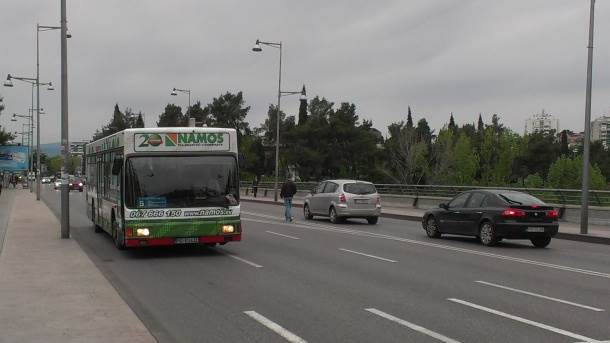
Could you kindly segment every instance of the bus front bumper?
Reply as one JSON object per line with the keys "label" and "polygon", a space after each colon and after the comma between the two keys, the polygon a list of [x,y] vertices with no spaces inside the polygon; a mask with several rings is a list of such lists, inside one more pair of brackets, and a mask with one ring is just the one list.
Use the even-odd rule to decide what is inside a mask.
{"label": "bus front bumper", "polygon": [[241,241],[241,234],[235,234],[231,235],[202,236],[196,237],[172,237],[150,238],[125,238],[125,246],[129,248],[152,246],[166,246],[175,245],[198,244],[204,245],[215,244],[224,244],[228,242]]}

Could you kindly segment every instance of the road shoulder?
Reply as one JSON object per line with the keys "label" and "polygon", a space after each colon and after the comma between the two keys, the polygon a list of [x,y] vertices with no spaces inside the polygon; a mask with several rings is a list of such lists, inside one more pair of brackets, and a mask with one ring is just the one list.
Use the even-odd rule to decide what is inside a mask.
{"label": "road shoulder", "polygon": [[59,222],[44,203],[36,201],[30,193],[16,192],[6,232],[4,247],[0,256],[0,327],[3,340],[14,342],[157,342],[150,333],[74,240],[63,240],[59,238]]}

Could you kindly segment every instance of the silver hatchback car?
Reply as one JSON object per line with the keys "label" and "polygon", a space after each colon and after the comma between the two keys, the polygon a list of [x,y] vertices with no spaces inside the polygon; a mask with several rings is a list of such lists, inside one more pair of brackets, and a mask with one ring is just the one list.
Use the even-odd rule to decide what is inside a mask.
{"label": "silver hatchback car", "polygon": [[318,184],[305,199],[304,204],[304,215],[305,219],[313,219],[314,216],[322,216],[329,217],[332,223],[338,223],[347,218],[366,218],[369,224],[376,224],[381,213],[380,197],[374,185],[369,182],[353,180],[326,180]]}

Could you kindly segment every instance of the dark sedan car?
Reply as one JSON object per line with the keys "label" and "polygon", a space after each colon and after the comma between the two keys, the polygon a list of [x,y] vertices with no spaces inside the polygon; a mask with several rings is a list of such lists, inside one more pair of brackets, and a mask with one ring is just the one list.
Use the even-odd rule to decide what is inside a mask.
{"label": "dark sedan car", "polygon": [[493,246],[503,239],[529,239],[534,246],[541,248],[547,247],[553,237],[558,233],[558,214],[555,209],[529,194],[514,191],[496,190],[474,190],[459,194],[447,204],[440,204],[439,208],[428,210],[423,217],[422,225],[429,237],[438,239],[443,234],[450,234],[476,236],[485,246]]}

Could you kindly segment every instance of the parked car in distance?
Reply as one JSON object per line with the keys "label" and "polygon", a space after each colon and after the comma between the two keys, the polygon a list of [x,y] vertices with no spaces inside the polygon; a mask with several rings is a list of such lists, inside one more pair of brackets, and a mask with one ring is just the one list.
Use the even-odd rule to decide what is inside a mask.
{"label": "parked car in distance", "polygon": [[312,219],[316,216],[321,216],[328,217],[332,223],[338,223],[347,218],[366,218],[369,224],[376,224],[381,213],[381,208],[380,197],[374,185],[370,182],[353,180],[326,180],[318,184],[304,200],[304,215],[305,219]]}
{"label": "parked car in distance", "polygon": [[46,184],[50,184],[51,182],[51,178],[49,177],[42,177],[41,179],[41,183]]}
{"label": "parked car in distance", "polygon": [[439,238],[443,234],[450,234],[476,236],[485,246],[492,246],[504,239],[529,239],[535,247],[543,248],[549,245],[553,236],[558,233],[558,212],[552,207],[535,197],[525,193],[514,191],[485,189],[469,191],[459,194],[446,204],[440,204],[438,208],[428,210],[423,216],[422,225],[428,236],[432,238]]}
{"label": "parked car in distance", "polygon": [[56,190],[60,189],[62,181],[62,179],[58,178],[54,181],[54,189]]}
{"label": "parked car in distance", "polygon": [[76,179],[72,179],[69,183],[69,189],[70,191],[74,190],[78,190],[79,192],[83,192],[83,186],[84,186],[83,182],[79,179],[75,178]]}

